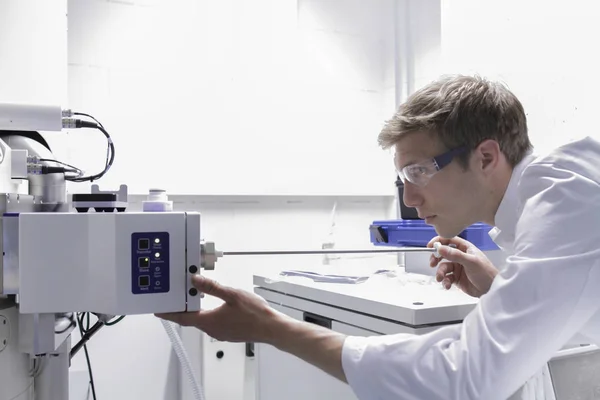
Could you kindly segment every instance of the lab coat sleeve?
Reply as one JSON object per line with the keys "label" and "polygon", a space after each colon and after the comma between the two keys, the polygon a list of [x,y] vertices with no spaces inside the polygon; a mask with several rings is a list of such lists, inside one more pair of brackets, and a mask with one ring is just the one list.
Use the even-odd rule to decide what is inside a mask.
{"label": "lab coat sleeve", "polygon": [[516,253],[507,259],[507,266],[495,279],[489,292],[481,298],[476,307],[460,325],[445,327],[424,335],[403,334],[371,337],[347,337],[342,352],[342,365],[348,382],[359,400],[425,399],[430,400],[467,399],[506,400],[542,367],[597,312],[600,304],[600,187],[595,180],[552,164],[538,164],[526,167],[519,184],[518,191],[523,212],[516,228]]}

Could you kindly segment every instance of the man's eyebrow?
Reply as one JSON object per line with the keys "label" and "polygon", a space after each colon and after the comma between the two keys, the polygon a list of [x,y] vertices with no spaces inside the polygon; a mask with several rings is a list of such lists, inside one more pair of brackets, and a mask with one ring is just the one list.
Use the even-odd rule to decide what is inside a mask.
{"label": "man's eyebrow", "polygon": [[418,162],[417,159],[408,159],[411,161],[405,162],[398,168],[401,169],[402,169],[409,165],[414,164]]}

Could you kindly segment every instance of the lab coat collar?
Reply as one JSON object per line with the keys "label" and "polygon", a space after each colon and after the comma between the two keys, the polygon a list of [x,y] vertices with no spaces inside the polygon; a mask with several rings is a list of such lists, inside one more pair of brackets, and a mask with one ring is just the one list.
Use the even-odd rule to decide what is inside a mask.
{"label": "lab coat collar", "polygon": [[510,180],[502,200],[495,215],[495,227],[488,233],[492,240],[504,251],[511,251],[515,238],[516,225],[521,211],[521,206],[518,200],[517,188],[524,170],[536,157],[530,151],[521,162],[516,165],[513,169]]}

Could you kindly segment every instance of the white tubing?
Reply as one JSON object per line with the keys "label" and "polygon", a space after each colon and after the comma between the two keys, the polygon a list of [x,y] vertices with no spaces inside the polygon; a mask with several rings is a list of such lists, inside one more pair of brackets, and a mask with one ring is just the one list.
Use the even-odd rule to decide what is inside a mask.
{"label": "white tubing", "polygon": [[173,345],[173,347],[180,362],[183,371],[187,376],[189,380],[196,400],[205,400],[203,391],[193,371],[186,351],[179,335],[174,328],[173,323],[161,319],[163,326]]}

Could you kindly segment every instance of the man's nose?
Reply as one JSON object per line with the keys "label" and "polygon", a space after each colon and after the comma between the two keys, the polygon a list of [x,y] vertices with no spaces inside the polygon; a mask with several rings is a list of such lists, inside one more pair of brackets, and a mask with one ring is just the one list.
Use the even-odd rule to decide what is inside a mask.
{"label": "man's nose", "polygon": [[404,204],[408,207],[414,208],[419,206],[423,203],[423,198],[420,193],[419,188],[415,185],[407,181],[404,184],[403,196],[403,200]]}

